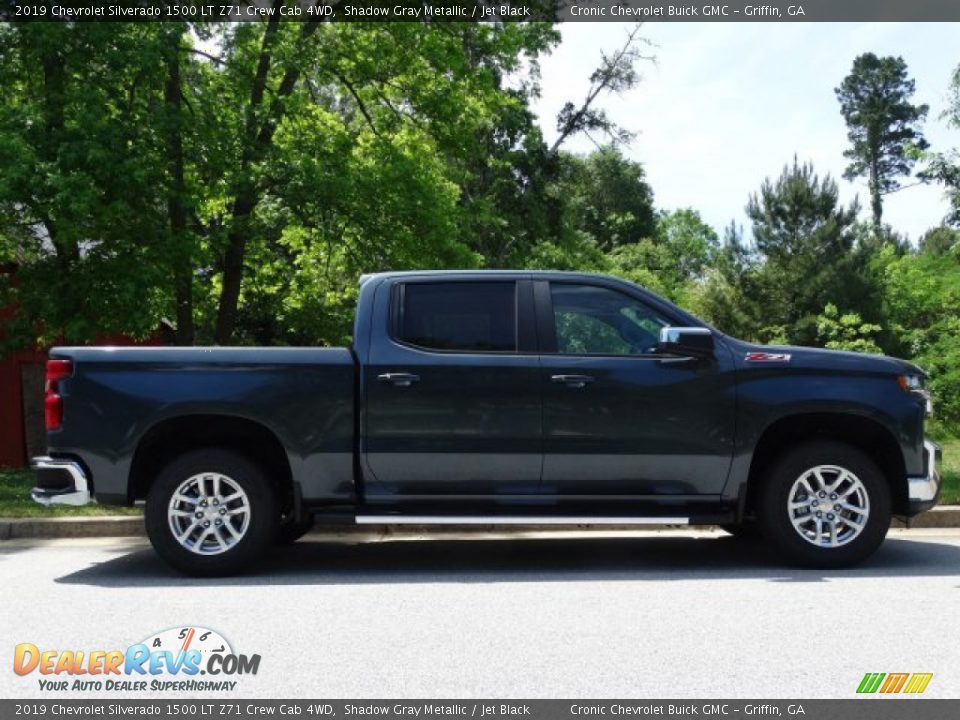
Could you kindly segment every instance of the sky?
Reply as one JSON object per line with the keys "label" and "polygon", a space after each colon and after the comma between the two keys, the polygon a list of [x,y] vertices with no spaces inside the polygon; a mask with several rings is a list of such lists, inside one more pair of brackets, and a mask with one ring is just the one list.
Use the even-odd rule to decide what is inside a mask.
{"label": "sky", "polygon": [[[844,181],[846,129],[834,91],[850,70],[855,57],[864,52],[902,56],[916,84],[915,102],[931,106],[923,130],[934,151],[960,146],[960,129],[949,128],[940,115],[945,108],[951,71],[960,63],[960,23],[694,23],[645,23],[640,34],[652,43],[657,64],[640,66],[644,78],[638,87],[620,96],[608,95],[600,104],[618,124],[638,134],[625,153],[643,163],[659,209],[694,208],[719,232],[733,220],[750,230],[743,210],[750,193],[757,191],[765,176],[776,178],[795,153],[800,161],[811,161],[819,175],[830,174],[838,183],[844,203],[860,196],[862,218],[869,218],[869,198],[864,180]],[[541,61],[542,96],[535,106],[549,144],[555,138],[555,116],[566,100],[580,104],[601,51],[621,47],[629,24],[572,22],[561,25],[562,43]],[[884,220],[916,242],[926,229],[939,224],[948,211],[941,187],[917,185],[885,197]],[[577,136],[564,144],[567,151],[588,152],[595,147],[586,136]]]}

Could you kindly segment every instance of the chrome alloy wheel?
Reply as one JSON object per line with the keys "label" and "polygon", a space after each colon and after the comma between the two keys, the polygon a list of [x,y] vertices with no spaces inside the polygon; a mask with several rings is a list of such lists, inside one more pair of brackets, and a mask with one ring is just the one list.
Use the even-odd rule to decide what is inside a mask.
{"label": "chrome alloy wheel", "polygon": [[800,475],[791,488],[787,502],[787,511],[793,527],[804,540],[819,547],[828,548],[840,547],[854,540],[866,526],[870,510],[869,497],[865,487],[856,475],[843,467],[831,465],[820,465],[809,469]]}
{"label": "chrome alloy wheel", "polygon": [[242,540],[249,526],[251,511],[249,499],[241,487],[228,476],[213,471],[191,476],[177,487],[168,505],[168,521],[171,532],[180,545],[194,553],[201,555],[217,555],[229,550]]}

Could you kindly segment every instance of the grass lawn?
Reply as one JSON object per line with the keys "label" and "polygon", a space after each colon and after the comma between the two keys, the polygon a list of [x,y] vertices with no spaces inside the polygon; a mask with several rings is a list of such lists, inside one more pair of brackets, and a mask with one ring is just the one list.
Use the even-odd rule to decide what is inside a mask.
{"label": "grass lawn", "polygon": [[[95,515],[133,515],[142,513],[139,508],[113,507],[94,504],[79,507],[63,506],[44,507],[34,502],[29,495],[29,491],[33,484],[32,474],[29,470],[17,469],[0,469],[0,517],[41,517]],[[955,438],[940,442],[943,452],[943,460],[942,471],[944,482],[942,490],[940,504],[960,504],[960,439]]]}
{"label": "grass lawn", "polygon": [[940,504],[960,504],[960,439],[955,438],[940,442],[943,452],[943,463],[941,469],[944,481],[942,486]]}
{"label": "grass lawn", "polygon": [[91,504],[79,507],[63,506],[44,507],[34,502],[30,497],[29,492],[34,485],[32,471],[24,469],[0,469],[0,517],[40,517],[106,515],[133,515],[142,513],[139,508],[116,507],[102,506],[98,504]]}

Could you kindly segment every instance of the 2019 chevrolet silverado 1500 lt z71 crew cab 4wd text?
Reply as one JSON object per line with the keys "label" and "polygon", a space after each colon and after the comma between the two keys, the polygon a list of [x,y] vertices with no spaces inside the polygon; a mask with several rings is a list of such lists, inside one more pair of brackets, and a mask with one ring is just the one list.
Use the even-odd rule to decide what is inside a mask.
{"label": "2019 chevrolet silverado 1500 lt z71 crew cab 4wd text", "polygon": [[37,502],[131,504],[145,499],[145,527],[158,554],[187,573],[209,575],[239,571],[277,538],[296,539],[317,518],[357,523],[472,524],[721,524],[735,533],[759,530],[793,562],[820,567],[850,566],[871,554],[884,539],[892,515],[910,517],[935,505],[939,493],[938,448],[923,437],[929,402],[920,368],[889,357],[806,348],[756,346],[724,335],[674,305],[625,281],[596,275],[517,271],[380,273],[362,278],[352,348],[56,348],[49,354],[46,403],[49,455],[35,460]]}

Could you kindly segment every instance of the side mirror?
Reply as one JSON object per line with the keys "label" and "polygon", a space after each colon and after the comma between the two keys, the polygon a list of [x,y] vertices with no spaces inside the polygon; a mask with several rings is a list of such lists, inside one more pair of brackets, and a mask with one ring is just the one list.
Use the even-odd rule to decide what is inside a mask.
{"label": "side mirror", "polygon": [[712,332],[708,328],[700,327],[668,327],[661,328],[658,349],[660,353],[701,357],[711,357],[714,353],[714,340]]}

